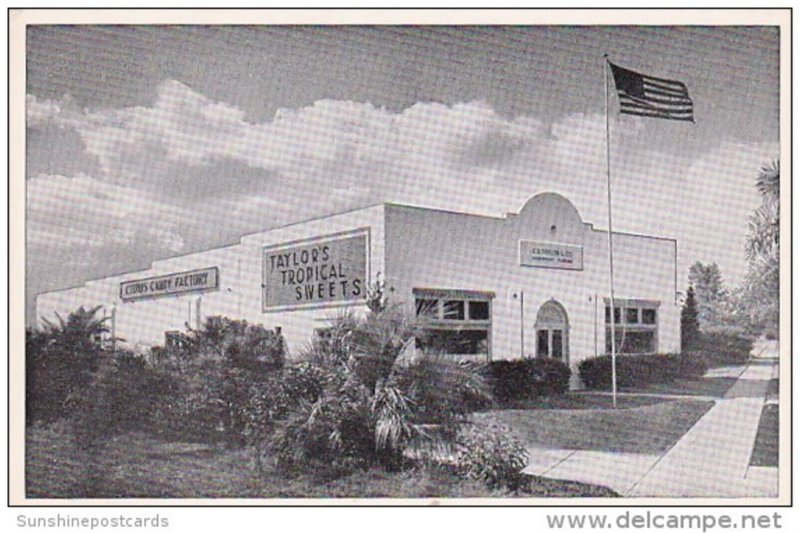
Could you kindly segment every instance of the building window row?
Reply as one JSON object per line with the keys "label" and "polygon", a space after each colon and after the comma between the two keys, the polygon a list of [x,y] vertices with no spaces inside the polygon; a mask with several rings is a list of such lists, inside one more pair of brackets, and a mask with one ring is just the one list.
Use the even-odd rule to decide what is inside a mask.
{"label": "building window row", "polygon": [[444,290],[428,291],[418,289],[414,290],[416,315],[422,324],[422,333],[416,340],[417,349],[460,356],[468,359],[483,360],[490,360],[491,310],[491,294],[462,291],[450,291]]}
{"label": "building window row", "polygon": [[[657,312],[658,302],[645,302],[627,303],[623,302],[614,306],[614,333],[616,349],[616,353],[623,354],[636,354],[655,353],[658,348],[658,310]],[[611,353],[611,307],[606,303],[605,310],[605,353]]]}

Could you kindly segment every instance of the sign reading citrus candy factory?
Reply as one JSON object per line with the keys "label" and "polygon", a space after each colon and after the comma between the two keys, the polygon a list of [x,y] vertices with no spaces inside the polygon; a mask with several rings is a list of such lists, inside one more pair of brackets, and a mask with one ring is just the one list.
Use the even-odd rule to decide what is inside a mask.
{"label": "sign reading citrus candy factory", "polygon": [[353,236],[317,241],[312,243],[265,248],[264,253],[264,309],[354,301],[363,299],[366,293],[367,267],[367,235],[361,234]]}
{"label": "sign reading citrus candy factory", "polygon": [[217,266],[204,269],[188,271],[141,279],[122,282],[120,286],[120,296],[123,301],[129,301],[138,299],[180,294],[188,292],[202,291],[212,289],[217,289],[219,285],[219,274]]}
{"label": "sign reading citrus candy factory", "polygon": [[521,240],[519,244],[520,265],[525,266],[572,270],[583,270],[583,249],[581,246]]}

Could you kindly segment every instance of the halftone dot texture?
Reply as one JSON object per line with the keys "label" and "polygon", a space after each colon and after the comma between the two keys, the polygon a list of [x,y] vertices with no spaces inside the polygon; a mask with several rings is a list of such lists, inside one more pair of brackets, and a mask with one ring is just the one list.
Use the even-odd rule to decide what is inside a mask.
{"label": "halftone dot texture", "polygon": [[[517,211],[536,193],[553,190],[571,200],[585,221],[607,229],[605,83],[609,83],[614,229],[620,231],[678,239],[678,273],[672,271],[673,249],[654,244],[642,255],[634,237],[616,237],[618,297],[637,298],[639,286],[665,287],[663,303],[685,288],[685,272],[693,261],[718,262],[725,280],[734,286],[745,271],[743,247],[748,217],[760,202],[753,184],[760,166],[778,157],[778,33],[776,28],[672,27],[376,27],[38,26],[28,30],[27,277],[28,321],[33,324],[35,293],[83,284],[85,280],[148,268],[153,260],[237,243],[241,235],[387,200],[485,216]],[[410,251],[409,272],[428,285],[483,288],[494,261],[516,262],[517,248],[500,237],[478,255],[467,245],[502,220],[439,214],[452,228],[444,233],[433,220],[408,230],[407,240],[424,239],[435,253]],[[618,115],[618,104],[604,68],[603,52],[616,64],[649,75],[685,81],[694,100],[696,125]],[[234,316],[259,305],[260,293],[247,302],[225,298],[227,274],[242,267],[234,261],[223,264],[221,293],[126,308],[126,332],[133,337],[156,321],[166,329],[183,329],[213,309]],[[593,233],[585,271],[603,298],[607,279],[603,235]],[[729,453],[716,448],[689,472],[675,472],[675,483],[692,474],[699,479],[717,475]],[[568,306],[586,305],[586,294],[560,290],[572,277],[546,288]],[[173,271],[225,263],[229,255],[205,255],[203,266],[175,259]],[[116,279],[89,282],[91,294],[116,294]],[[574,339],[592,328],[591,316],[571,315]],[[61,295],[63,309],[92,304],[76,291]],[[732,409],[721,417],[729,432],[744,423],[741,412]],[[648,435],[660,443],[674,443],[677,436],[656,425]],[[640,454],[636,432],[617,451]],[[600,459],[585,468],[614,468]],[[526,311],[532,317],[542,302],[532,301]],[[241,259],[258,260],[257,246]],[[445,270],[441,257],[454,259]],[[500,280],[503,288],[520,280]],[[259,284],[258,273],[246,282]]]}
{"label": "halftone dot texture", "polygon": [[586,220],[605,227],[605,152],[603,51],[622,66],[687,82],[695,102],[697,125],[617,116],[617,101],[611,92],[612,165],[615,225],[620,230],[679,238],[680,278],[694,260],[716,261],[733,283],[744,273],[743,248],[746,219],[759,202],[752,184],[759,167],[777,155],[777,30],[769,28],[643,27],[341,27],[39,26],[28,30],[28,161],[31,261],[30,294],[118,271],[146,267],[151,259],[235,241],[242,233],[387,200],[493,215],[516,210],[534,193],[554,189],[571,199]]}

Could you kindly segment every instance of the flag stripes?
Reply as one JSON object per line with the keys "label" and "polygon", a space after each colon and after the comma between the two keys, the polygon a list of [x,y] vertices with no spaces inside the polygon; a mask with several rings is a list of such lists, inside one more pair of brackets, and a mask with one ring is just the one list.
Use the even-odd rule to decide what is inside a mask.
{"label": "flag stripes", "polygon": [[612,72],[620,103],[620,113],[646,117],[676,120],[693,121],[693,102],[689,95],[687,86],[680,81],[654,77],[646,75],[620,67],[609,62]]}

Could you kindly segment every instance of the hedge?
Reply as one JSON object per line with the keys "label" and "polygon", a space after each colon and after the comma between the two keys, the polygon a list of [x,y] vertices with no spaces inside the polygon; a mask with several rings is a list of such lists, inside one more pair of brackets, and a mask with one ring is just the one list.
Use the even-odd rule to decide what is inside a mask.
{"label": "hedge", "polygon": [[749,338],[729,333],[701,333],[698,339],[687,347],[686,352],[702,354],[711,366],[741,365],[748,361],[753,347],[753,340]]}
{"label": "hedge", "polygon": [[[617,357],[617,385],[622,388],[642,386],[654,383],[668,383],[679,377],[700,377],[705,373],[708,367],[704,357],[700,354],[692,353],[677,354],[621,355]],[[599,389],[606,390],[611,388],[611,356],[606,355],[586,359],[580,362],[578,366],[580,377],[585,386],[591,389]]]}
{"label": "hedge", "polygon": [[569,366],[559,360],[548,358],[538,358],[534,359],[502,360],[489,362],[489,372],[494,398],[500,402],[561,394],[568,390],[571,373]]}

